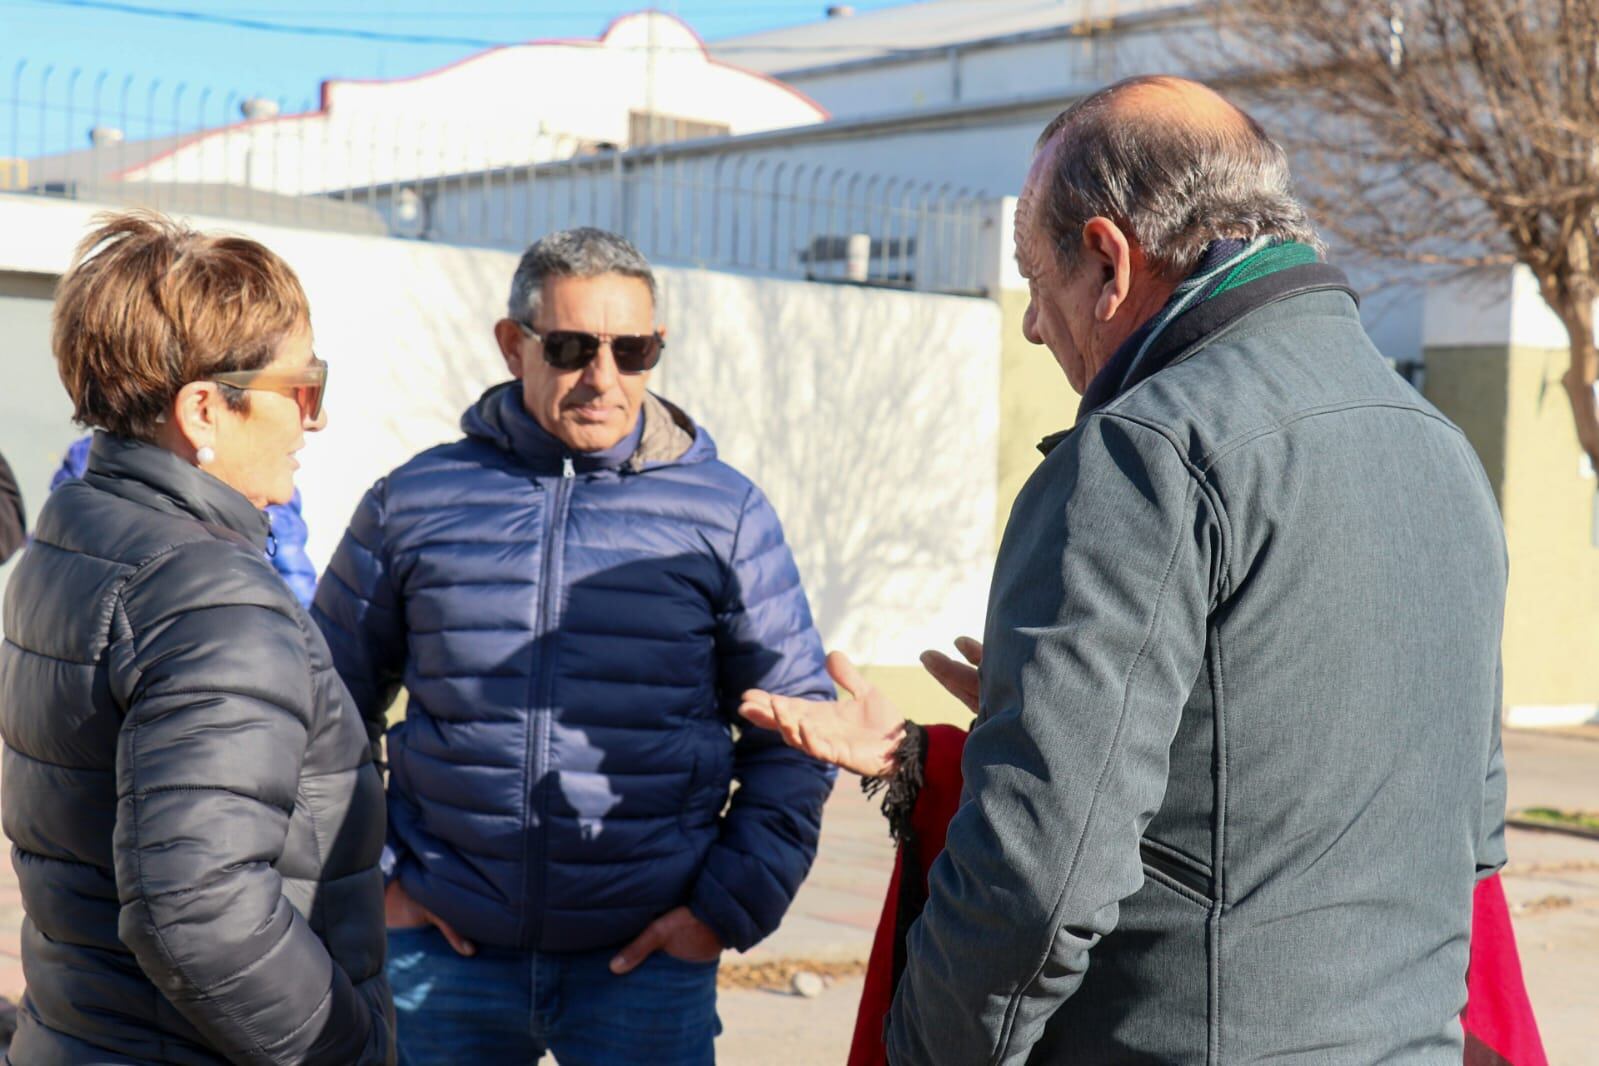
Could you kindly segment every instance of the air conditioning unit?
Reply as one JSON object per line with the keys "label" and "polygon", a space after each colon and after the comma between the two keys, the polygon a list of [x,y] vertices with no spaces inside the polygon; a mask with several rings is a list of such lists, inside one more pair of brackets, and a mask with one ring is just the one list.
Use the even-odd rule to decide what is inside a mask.
{"label": "air conditioning unit", "polygon": [[816,235],[798,252],[798,259],[806,268],[805,275],[808,280],[845,280],[871,284],[910,286],[914,284],[917,247],[916,237],[876,238],[861,234]]}

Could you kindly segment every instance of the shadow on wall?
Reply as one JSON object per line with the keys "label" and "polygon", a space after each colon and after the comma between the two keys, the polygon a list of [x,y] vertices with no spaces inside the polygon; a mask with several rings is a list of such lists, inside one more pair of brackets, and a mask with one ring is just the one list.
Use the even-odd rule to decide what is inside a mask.
{"label": "shadow on wall", "polygon": [[494,321],[502,314],[516,258],[502,253],[399,242],[327,238],[318,246],[284,248],[305,286],[312,307],[317,349],[335,366],[329,378],[327,430],[309,436],[298,482],[304,495],[312,558],[320,568],[328,560],[361,496],[372,483],[423,449],[459,438],[460,415],[490,385],[508,376],[491,334]]}
{"label": "shadow on wall", "polygon": [[755,480],[773,501],[798,562],[824,640],[868,662],[914,662],[918,649],[981,626],[992,547],[991,518],[995,501],[999,315],[991,302],[685,272],[674,272],[663,287],[663,316],[676,342],[660,386],[711,431],[722,457]]}
{"label": "shadow on wall", "polygon": [[[509,270],[503,258],[458,251],[448,273],[453,286],[447,314],[424,313],[423,325],[430,342],[429,348],[437,362],[430,373],[426,388],[417,390],[416,400],[425,405],[425,419],[450,429],[441,440],[457,437],[460,417],[489,386],[511,378],[493,338],[493,325],[505,312],[516,260],[509,256]],[[385,420],[388,431],[403,440],[414,431],[409,423],[390,416]],[[396,388],[406,388],[404,380],[395,380]]]}

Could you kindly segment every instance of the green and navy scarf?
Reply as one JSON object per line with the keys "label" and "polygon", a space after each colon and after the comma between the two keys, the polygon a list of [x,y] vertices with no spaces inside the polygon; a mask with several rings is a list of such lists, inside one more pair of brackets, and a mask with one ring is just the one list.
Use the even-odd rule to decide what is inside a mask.
{"label": "green and navy scarf", "polygon": [[[1306,291],[1335,288],[1356,297],[1343,273],[1321,262],[1314,248],[1301,243],[1262,237],[1251,241],[1224,239],[1209,244],[1193,272],[1176,288],[1163,308],[1124,342],[1086,388],[1078,412],[1078,421],[1161,369],[1186,356],[1217,331],[1257,308]],[[1059,433],[1044,442],[1050,446],[1063,435]]]}

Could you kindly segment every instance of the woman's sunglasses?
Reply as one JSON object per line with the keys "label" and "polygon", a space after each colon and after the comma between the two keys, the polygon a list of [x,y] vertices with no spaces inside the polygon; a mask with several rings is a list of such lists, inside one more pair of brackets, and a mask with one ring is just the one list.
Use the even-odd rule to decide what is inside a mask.
{"label": "woman's sunglasses", "polygon": [[550,366],[562,371],[580,370],[590,364],[597,356],[602,343],[609,342],[618,371],[625,374],[637,374],[651,370],[657,364],[666,344],[659,332],[642,335],[595,334],[583,331],[557,330],[541,333],[526,323],[518,321],[517,325],[528,336],[541,343],[544,359]]}
{"label": "woman's sunglasses", "polygon": [[270,366],[255,370],[229,372],[211,375],[208,380],[237,389],[274,392],[292,396],[299,406],[302,419],[314,423],[321,415],[328,371],[328,363],[314,356],[309,364],[299,369],[286,369]]}

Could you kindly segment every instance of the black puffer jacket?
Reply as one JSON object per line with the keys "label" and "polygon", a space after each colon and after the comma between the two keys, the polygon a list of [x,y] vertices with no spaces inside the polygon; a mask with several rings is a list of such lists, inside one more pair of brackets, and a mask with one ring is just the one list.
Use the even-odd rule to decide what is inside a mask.
{"label": "black puffer jacket", "polygon": [[10,558],[26,542],[26,525],[24,508],[15,477],[4,456],[0,454],[0,564]]}
{"label": "black puffer jacket", "polygon": [[266,521],[242,496],[163,449],[98,433],[84,479],[65,484],[47,500],[32,546],[10,579],[4,610],[6,640],[0,652],[0,730],[5,740],[2,811],[26,910],[21,946],[27,987],[10,1056],[20,1066],[96,1063],[392,1063],[392,1011],[386,981],[380,855],[384,833],[382,786],[364,729],[334,671],[323,639],[264,557]]}

